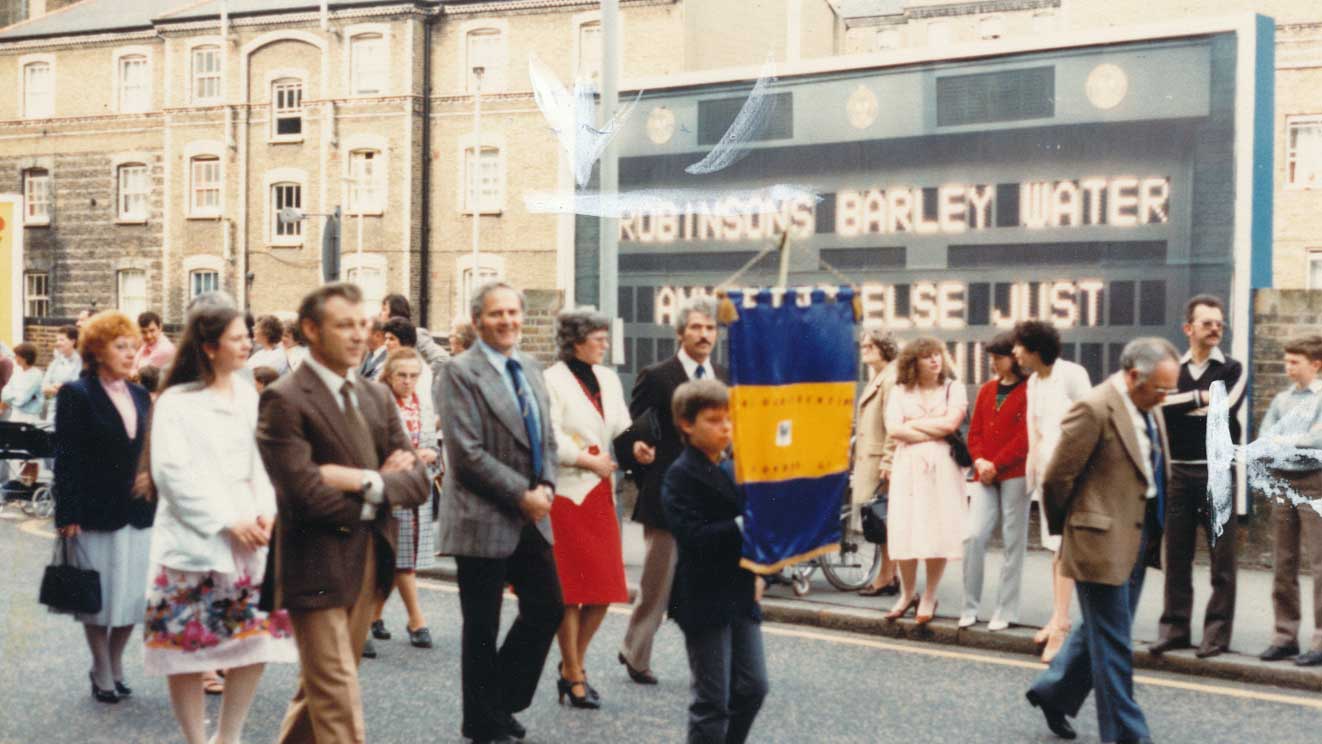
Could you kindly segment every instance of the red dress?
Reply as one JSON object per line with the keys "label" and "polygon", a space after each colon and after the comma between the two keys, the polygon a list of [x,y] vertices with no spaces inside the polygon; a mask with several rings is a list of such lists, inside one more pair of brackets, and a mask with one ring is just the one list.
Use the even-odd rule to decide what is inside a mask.
{"label": "red dress", "polygon": [[[621,536],[613,498],[612,478],[605,478],[591,490],[580,506],[560,495],[554,499],[550,513],[554,538],[553,548],[565,605],[600,605],[629,602],[623,561]],[[599,414],[605,416],[600,393],[593,394],[584,385],[584,390]],[[598,448],[594,446],[588,451],[598,455]]]}

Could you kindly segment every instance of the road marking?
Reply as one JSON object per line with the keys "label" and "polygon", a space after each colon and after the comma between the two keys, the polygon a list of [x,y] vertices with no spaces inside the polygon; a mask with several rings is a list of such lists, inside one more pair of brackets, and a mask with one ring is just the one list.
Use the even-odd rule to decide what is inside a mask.
{"label": "road marking", "polygon": [[[811,640],[933,657],[1041,671],[1045,666],[1038,662],[977,653],[936,648],[918,644],[905,644],[810,630],[797,629],[773,624],[763,624],[764,634]],[[1242,699],[1278,703],[1322,710],[1322,699],[1266,692],[1177,680],[1137,674],[1134,678],[1135,683]],[[419,580],[418,587],[450,593],[458,593],[458,587],[451,583],[432,580]],[[631,615],[631,608],[613,605],[609,609],[610,614]]]}

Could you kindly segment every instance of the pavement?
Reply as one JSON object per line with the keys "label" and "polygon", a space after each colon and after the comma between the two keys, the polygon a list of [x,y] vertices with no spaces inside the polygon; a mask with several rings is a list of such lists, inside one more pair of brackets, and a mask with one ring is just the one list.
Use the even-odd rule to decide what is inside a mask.
{"label": "pavement", "polygon": [[[797,598],[787,584],[771,585],[763,600],[763,616],[771,621],[1000,652],[1035,658],[1038,652],[1032,637],[1050,616],[1051,552],[1031,549],[1025,557],[1021,594],[1020,623],[1005,631],[991,632],[985,627],[995,600],[1002,555],[999,550],[991,549],[985,563],[984,594],[979,624],[967,629],[956,628],[963,595],[960,567],[952,561],[938,590],[938,617],[923,631],[909,618],[890,624],[881,618],[895,603],[892,597],[867,598],[833,589],[817,571],[813,572],[809,594]],[[1158,621],[1162,611],[1164,575],[1156,570],[1148,571],[1134,628],[1136,667],[1204,677],[1322,692],[1322,667],[1297,668],[1291,661],[1261,662],[1256,656],[1269,646],[1274,626],[1271,599],[1272,575],[1268,570],[1241,568],[1238,574],[1235,624],[1230,653],[1209,659],[1197,659],[1192,649],[1155,656],[1145,651],[1145,645],[1156,640]],[[632,598],[635,594],[644,555],[642,526],[626,519],[622,527],[624,561]],[[1201,636],[1201,613],[1211,591],[1207,566],[1194,564],[1194,647]],[[436,568],[420,573],[439,580],[454,581],[454,560],[440,557]],[[1306,648],[1313,623],[1311,606],[1303,606],[1301,641]],[[1301,598],[1312,597],[1313,578],[1301,575]],[[1073,623],[1080,623],[1077,600],[1072,607]]]}

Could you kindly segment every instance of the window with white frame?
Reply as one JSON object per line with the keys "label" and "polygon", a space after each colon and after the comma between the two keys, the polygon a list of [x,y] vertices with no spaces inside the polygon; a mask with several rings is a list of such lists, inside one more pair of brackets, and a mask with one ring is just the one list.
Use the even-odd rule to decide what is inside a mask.
{"label": "window with white frame", "polygon": [[216,101],[222,98],[221,51],[219,45],[207,45],[194,48],[191,55],[192,97],[194,102]]}
{"label": "window with white frame", "polygon": [[273,242],[287,244],[300,244],[302,240],[302,221],[284,221],[280,219],[280,211],[284,209],[302,209],[302,186],[297,183],[282,182],[272,184],[270,195],[271,234]]}
{"label": "window with white frame", "polygon": [[475,207],[482,213],[501,212],[504,199],[501,153],[497,147],[485,146],[481,148],[480,158],[475,158],[473,147],[466,148],[464,155],[464,210],[471,213]]}
{"label": "window with white frame", "polygon": [[148,201],[150,186],[147,165],[139,163],[130,163],[118,166],[118,219],[125,221],[145,221],[148,216]]}
{"label": "window with white frame", "polygon": [[142,112],[150,109],[150,82],[148,61],[145,55],[126,55],[119,58],[118,78],[119,82],[119,111],[124,112]]}
{"label": "window with white frame", "polygon": [[580,25],[578,31],[578,56],[577,77],[586,79],[599,84],[601,75],[603,54],[602,45],[602,30],[600,21],[591,21]]}
{"label": "window with white frame", "polygon": [[25,315],[30,318],[48,317],[50,310],[49,276],[47,272],[34,272],[25,272],[24,279],[24,299]]}
{"label": "window with white frame", "polygon": [[50,218],[50,176],[46,169],[34,168],[23,171],[24,215],[24,223],[31,225],[40,225],[49,224]]}
{"label": "window with white frame", "polygon": [[463,266],[460,273],[460,280],[463,302],[467,302],[475,290],[484,284],[501,278],[500,270],[494,266],[480,261],[475,280],[472,264]]}
{"label": "window with white frame", "polygon": [[385,175],[381,152],[374,149],[356,149],[349,154],[349,213],[372,212],[381,212],[384,208]]}
{"label": "window with white frame", "polygon": [[201,269],[190,272],[189,279],[189,300],[193,299],[202,294],[220,290],[219,272],[213,270]]}
{"label": "window with white frame", "polygon": [[221,161],[217,156],[202,155],[190,158],[190,193],[189,212],[190,216],[219,216],[221,207]]}
{"label": "window with white frame", "polygon": [[1298,188],[1322,188],[1322,115],[1288,117],[1286,125],[1287,155],[1287,185]]}
{"label": "window with white frame", "polygon": [[54,112],[53,99],[53,74],[52,65],[47,62],[32,62],[23,67],[23,98],[24,106],[23,115],[27,118],[42,118],[52,116]]}
{"label": "window with white frame", "polygon": [[1312,290],[1317,290],[1322,289],[1322,248],[1312,248],[1307,251],[1308,266],[1307,283],[1307,289]]}
{"label": "window with white frame", "polygon": [[135,318],[141,313],[147,311],[147,292],[146,271],[139,269],[125,269],[117,272],[117,309],[131,318]]}
{"label": "window with white frame", "polygon": [[384,38],[381,34],[362,34],[353,37],[351,41],[351,89],[353,94],[358,95],[380,94],[385,90],[388,65],[388,53]]}
{"label": "window with white frame", "polygon": [[471,93],[477,90],[477,79],[472,70],[476,67],[483,67],[482,89],[487,92],[503,88],[505,61],[505,50],[503,37],[499,29],[491,28],[482,28],[469,31],[466,38],[467,43],[466,90]]}
{"label": "window with white frame", "polygon": [[386,294],[384,266],[362,264],[344,269],[344,280],[357,285],[362,293],[362,308],[379,308]]}
{"label": "window with white frame", "polygon": [[273,124],[272,136],[277,139],[301,139],[303,111],[302,106],[303,82],[296,78],[282,78],[273,82],[271,95]]}

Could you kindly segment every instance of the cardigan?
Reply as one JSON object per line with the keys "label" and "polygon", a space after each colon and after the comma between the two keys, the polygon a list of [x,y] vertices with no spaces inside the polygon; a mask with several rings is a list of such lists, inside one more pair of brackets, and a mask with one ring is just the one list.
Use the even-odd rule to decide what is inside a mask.
{"label": "cardigan", "polygon": [[994,377],[981,387],[976,398],[967,437],[969,450],[974,460],[983,459],[990,461],[997,467],[996,482],[1024,477],[1028,450],[1027,417],[1027,385],[1025,380],[1015,385],[999,408],[996,407],[999,379]]}

